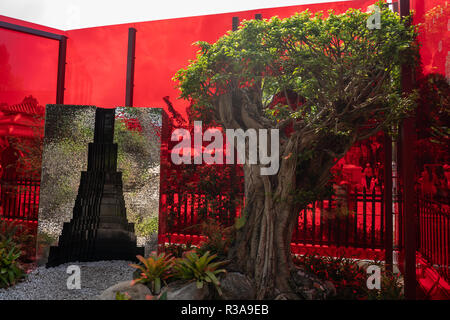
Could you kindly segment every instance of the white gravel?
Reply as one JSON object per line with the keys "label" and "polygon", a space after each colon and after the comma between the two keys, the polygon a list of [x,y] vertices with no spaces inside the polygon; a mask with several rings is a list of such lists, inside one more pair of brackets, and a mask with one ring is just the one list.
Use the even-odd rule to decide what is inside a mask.
{"label": "white gravel", "polygon": [[[0,289],[0,300],[94,300],[107,288],[120,282],[132,279],[132,274],[135,269],[128,265],[133,262],[125,261],[101,261],[97,262],[76,262],[64,264],[53,268],[38,267],[29,273],[25,280],[12,287],[5,289]],[[76,265],[80,267],[81,273],[81,289],[75,289],[69,290],[67,287],[67,280],[70,275],[66,273],[67,269],[69,265]]]}

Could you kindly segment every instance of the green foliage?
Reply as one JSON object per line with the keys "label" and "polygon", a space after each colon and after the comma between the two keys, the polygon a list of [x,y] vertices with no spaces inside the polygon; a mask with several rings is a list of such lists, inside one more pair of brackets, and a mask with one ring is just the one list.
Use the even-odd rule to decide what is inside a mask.
{"label": "green foliage", "polygon": [[[417,26],[405,22],[398,14],[391,11],[385,3],[379,1],[381,20],[381,29],[367,29],[366,22],[373,12],[364,12],[358,9],[348,9],[344,14],[335,14],[331,9],[326,15],[322,12],[313,14],[307,10],[284,19],[244,20],[237,31],[229,32],[214,43],[198,42],[199,50],[196,58],[185,68],[178,71],[174,77],[181,91],[181,98],[193,100],[193,109],[206,116],[216,107],[217,98],[225,93],[246,90],[257,97],[256,101],[262,102],[262,108],[267,117],[274,125],[288,119],[300,119],[309,129],[344,135],[354,134],[355,124],[363,125],[370,119],[388,126],[413,107],[413,98],[402,95],[400,88],[399,73],[401,63],[417,63],[418,51],[414,40],[417,34]],[[306,101],[302,106],[293,105],[288,102],[268,107],[276,94],[288,91],[294,92]]]}
{"label": "green foliage", "polygon": [[351,259],[343,258],[324,257],[317,255],[303,255],[294,257],[294,263],[302,267],[306,271],[314,274],[323,280],[331,281],[336,286],[336,295],[333,299],[362,299],[366,297],[366,283],[367,275],[365,269],[358,265],[357,261]]}
{"label": "green foliage", "polygon": [[20,247],[13,242],[11,238],[0,241],[0,288],[8,287],[15,284],[18,281],[24,277],[25,273],[20,267],[18,260],[21,256],[21,252]]}
{"label": "green foliage", "polygon": [[124,293],[120,292],[116,292],[115,299],[116,300],[131,300],[131,296],[126,292]]}
{"label": "green foliage", "polygon": [[23,224],[17,222],[13,222],[2,220],[0,220],[0,248],[5,248],[9,252],[11,249],[18,250],[20,254],[19,260],[24,261],[27,257],[35,244],[34,240],[34,236],[30,232]]}
{"label": "green foliage", "polygon": [[185,244],[176,244],[172,243],[164,245],[164,252],[168,255],[170,255],[176,258],[180,258],[183,256],[185,252],[193,250],[196,247],[192,246],[192,242],[189,242]]}
{"label": "green foliage", "polygon": [[140,236],[146,236],[154,234],[158,232],[158,217],[156,216],[152,216],[148,217],[143,218],[145,219],[140,219],[136,222],[135,223],[135,230],[137,235]]}
{"label": "green foliage", "polygon": [[175,277],[185,280],[195,280],[198,288],[202,288],[205,283],[213,284],[221,296],[222,293],[219,287],[220,283],[217,277],[220,273],[226,272],[225,269],[220,269],[218,268],[226,263],[224,262],[212,262],[218,255],[211,255],[208,251],[200,257],[195,251],[185,253],[184,257],[176,260],[174,267],[175,273]]}
{"label": "green foliage", "polygon": [[49,246],[55,243],[58,239],[51,235],[47,233],[43,232],[39,232],[37,236],[37,243],[38,247],[41,246]]}
{"label": "green foliage", "polygon": [[139,255],[137,257],[141,264],[131,264],[131,266],[141,271],[140,278],[135,279],[133,283],[139,283],[148,284],[153,294],[159,294],[161,289],[161,282],[165,282],[168,278],[172,277],[172,273],[171,269],[174,262],[174,258],[163,253],[159,255],[151,255],[149,258],[145,258]]}
{"label": "green foliage", "polygon": [[[384,270],[381,274],[381,290],[367,289],[367,280],[368,276],[365,266],[359,264],[357,260],[346,258],[323,257],[315,254],[311,255],[307,254],[294,257],[294,263],[302,268],[306,271],[314,274],[324,281],[331,281],[336,288],[336,295],[331,299],[360,300],[400,300],[404,298],[403,293],[403,286],[399,275],[389,273]],[[382,271],[383,269],[383,264],[376,262],[372,264],[379,265]]]}
{"label": "green foliage", "polygon": [[149,151],[146,147],[146,138],[139,132],[135,130],[129,130],[126,125],[125,121],[121,119],[115,119],[114,141],[118,144],[118,167],[122,173],[123,180],[125,186],[129,186],[138,187],[144,185],[146,177],[143,177],[142,173],[148,169],[149,163],[141,162],[137,162],[138,166],[133,166],[129,158],[138,155],[144,159],[150,159]]}

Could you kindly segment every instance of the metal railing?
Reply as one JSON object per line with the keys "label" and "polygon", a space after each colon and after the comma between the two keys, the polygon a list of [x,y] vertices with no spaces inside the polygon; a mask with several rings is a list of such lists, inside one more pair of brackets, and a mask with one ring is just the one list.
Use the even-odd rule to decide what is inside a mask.
{"label": "metal railing", "polygon": [[32,177],[27,177],[16,175],[5,175],[0,180],[0,215],[2,218],[13,219],[17,219],[27,221],[37,221],[38,219],[39,202],[40,180]]}
{"label": "metal railing", "polygon": [[449,262],[450,250],[450,206],[448,203],[444,203],[422,197],[418,197],[418,210],[419,246],[418,250],[421,254],[440,275],[448,282],[450,281],[450,266]]}

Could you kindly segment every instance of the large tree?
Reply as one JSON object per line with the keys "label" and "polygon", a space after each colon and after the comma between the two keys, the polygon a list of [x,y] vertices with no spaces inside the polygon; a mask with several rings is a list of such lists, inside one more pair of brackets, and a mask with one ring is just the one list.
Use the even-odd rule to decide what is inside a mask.
{"label": "large tree", "polygon": [[302,12],[285,19],[256,20],[244,21],[237,31],[227,33],[213,44],[198,42],[200,49],[196,58],[188,67],[179,71],[176,76],[183,97],[192,101],[192,114],[228,129],[280,129],[280,167],[276,175],[260,175],[260,165],[244,165],[245,195],[244,225],[238,230],[235,243],[230,252],[231,258],[236,267],[255,281],[258,298],[272,298],[281,293],[290,296],[295,291],[290,280],[294,269],[290,252],[290,241],[299,210],[326,194],[331,176],[330,169],[356,141],[364,139],[392,125],[413,105],[413,97],[402,94],[399,77],[401,64],[411,62],[417,51],[414,44],[416,29],[380,3],[381,28],[368,28],[367,21],[373,13],[352,9],[343,14]]}

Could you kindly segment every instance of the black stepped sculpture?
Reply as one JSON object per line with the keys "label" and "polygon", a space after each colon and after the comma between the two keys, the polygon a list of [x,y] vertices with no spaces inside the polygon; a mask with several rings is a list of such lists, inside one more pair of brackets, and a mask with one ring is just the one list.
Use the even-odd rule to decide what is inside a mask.
{"label": "black stepped sculpture", "polygon": [[134,224],[128,222],[122,188],[122,173],[117,171],[117,144],[113,143],[115,114],[115,109],[106,109],[96,108],[94,142],[88,145],[88,164],[87,171],[81,172],[81,179],[71,221],[68,223],[64,223],[58,246],[50,248],[47,267],[53,267],[67,262],[80,261],[123,260],[136,260],[136,254],[144,255],[144,248],[136,247],[136,237],[134,233]]}

